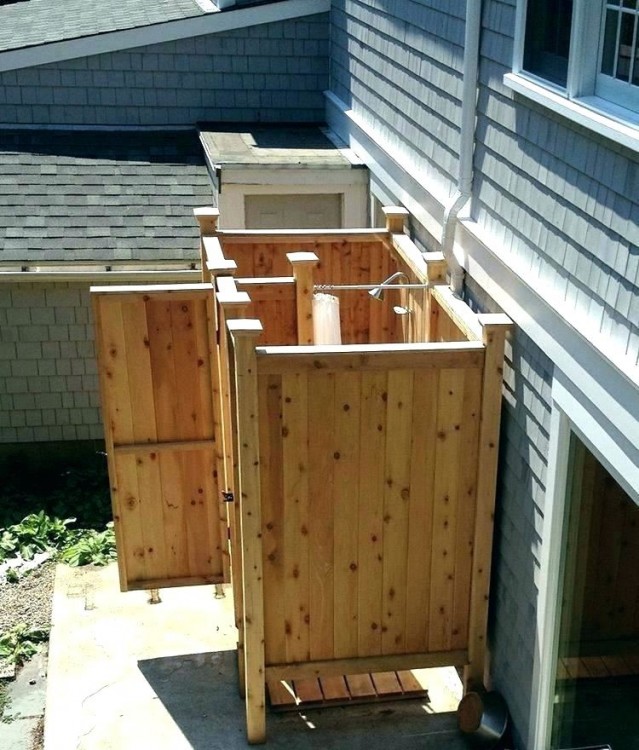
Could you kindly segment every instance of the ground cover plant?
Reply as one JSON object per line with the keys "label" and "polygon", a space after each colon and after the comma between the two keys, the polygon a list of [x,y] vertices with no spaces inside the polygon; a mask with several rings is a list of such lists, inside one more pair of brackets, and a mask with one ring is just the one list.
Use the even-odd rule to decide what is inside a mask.
{"label": "ground cover plant", "polygon": [[[4,469],[0,474],[0,660],[19,667],[31,658],[49,638],[49,623],[55,561],[61,561],[73,566],[106,564],[116,557],[105,454],[97,452],[88,458],[38,467],[19,454],[4,462]],[[0,719],[7,709],[6,685],[0,680]]]}

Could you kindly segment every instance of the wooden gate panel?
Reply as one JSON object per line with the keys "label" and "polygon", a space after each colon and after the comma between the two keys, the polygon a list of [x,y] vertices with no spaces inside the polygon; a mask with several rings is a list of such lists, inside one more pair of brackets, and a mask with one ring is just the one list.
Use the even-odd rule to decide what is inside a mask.
{"label": "wooden gate panel", "polygon": [[322,371],[311,355],[306,368],[296,369],[286,362],[280,376],[272,362],[258,378],[264,537],[263,545],[266,665],[407,654],[459,651],[467,647],[473,534],[475,521],[476,476],[482,373],[480,365],[454,368],[405,367],[401,368]]}
{"label": "wooden gate panel", "polygon": [[122,590],[223,581],[227,567],[226,520],[216,475],[218,461],[214,393],[217,380],[217,369],[213,319],[212,288],[208,285],[165,287],[109,287],[93,289],[98,361]]}

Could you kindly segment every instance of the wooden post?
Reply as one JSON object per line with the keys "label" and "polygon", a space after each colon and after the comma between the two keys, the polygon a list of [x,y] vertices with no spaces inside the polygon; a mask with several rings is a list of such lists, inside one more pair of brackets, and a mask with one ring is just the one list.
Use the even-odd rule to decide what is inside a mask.
{"label": "wooden post", "polygon": [[469,624],[469,665],[465,668],[464,681],[466,691],[484,685],[487,650],[486,638],[492,551],[497,470],[501,409],[505,336],[513,324],[505,314],[478,315],[485,350],[478,455],[477,484],[477,502],[474,535]]}
{"label": "wooden post", "polygon": [[445,284],[446,278],[446,271],[447,265],[442,252],[431,252],[424,255],[426,262],[426,279],[430,286],[427,297],[425,313],[426,317],[427,335],[425,340],[428,342],[433,342],[437,341],[438,333],[438,323],[439,305],[432,299],[432,289],[435,284]]}
{"label": "wooden post", "polygon": [[319,257],[314,252],[294,252],[287,254],[287,259],[292,264],[296,288],[297,330],[298,344],[303,345],[312,344],[314,340],[313,333],[313,316],[312,311],[313,289],[313,268],[319,264]]}
{"label": "wooden post", "polygon": [[211,281],[206,265],[206,256],[204,247],[203,238],[207,236],[212,236],[216,234],[219,217],[219,209],[210,206],[194,208],[193,213],[199,226],[200,234],[200,251],[202,278],[203,283]]}
{"label": "wooden post", "polygon": [[[238,454],[237,439],[235,386],[231,387],[234,382],[234,359],[230,355],[232,345],[227,325],[227,321],[239,318],[250,302],[249,296],[244,292],[238,292],[233,277],[218,277],[216,281],[216,294],[219,331],[218,354],[220,392],[219,396],[223,451],[222,481],[226,491],[234,496],[239,488],[237,458]],[[229,526],[231,553],[231,578],[233,589],[235,623],[238,631],[237,654],[240,697],[245,697],[243,602],[242,579],[242,556],[240,526],[238,504],[233,502],[229,504],[227,515]]]}
{"label": "wooden post", "polygon": [[386,229],[390,234],[403,233],[404,229],[404,225],[406,218],[409,214],[408,210],[400,206],[388,206],[381,208],[386,218]]}
{"label": "wooden post", "polygon": [[263,330],[260,322],[255,320],[232,320],[227,323],[233,342],[235,367],[236,415],[239,468],[239,485],[236,500],[240,507],[240,527],[243,562],[243,595],[244,601],[243,622],[245,642],[244,663],[246,686],[246,716],[248,741],[252,744],[266,741],[265,689],[264,611],[263,598],[262,539],[259,451],[259,426],[257,368],[255,349],[255,340]]}

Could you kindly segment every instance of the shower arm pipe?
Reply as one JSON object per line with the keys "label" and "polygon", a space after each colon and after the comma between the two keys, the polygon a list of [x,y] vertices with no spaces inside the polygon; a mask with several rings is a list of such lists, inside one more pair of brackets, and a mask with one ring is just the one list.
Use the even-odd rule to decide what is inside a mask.
{"label": "shower arm pipe", "polygon": [[454,255],[454,242],[456,225],[459,214],[472,197],[473,169],[473,157],[477,103],[477,84],[479,61],[479,47],[481,28],[482,0],[466,0],[466,13],[461,111],[459,165],[457,188],[444,212],[441,240],[442,251],[449,266],[451,277],[451,289],[456,296],[460,296],[463,290],[464,270]]}
{"label": "shower arm pipe", "polygon": [[334,291],[347,290],[366,290],[368,291],[375,290],[381,287],[385,289],[426,289],[430,287],[432,283],[417,283],[395,284],[381,284],[319,284],[314,286],[314,292]]}

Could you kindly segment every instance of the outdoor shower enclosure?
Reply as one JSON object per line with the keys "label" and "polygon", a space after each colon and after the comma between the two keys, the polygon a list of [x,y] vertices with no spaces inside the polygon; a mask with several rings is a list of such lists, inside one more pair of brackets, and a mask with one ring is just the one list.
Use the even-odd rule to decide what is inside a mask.
{"label": "outdoor shower enclosure", "polygon": [[[325,231],[217,231],[215,210],[199,209],[204,283],[199,287],[99,288],[94,292],[107,438],[123,589],[227,580],[230,568],[235,599],[241,688],[246,694],[248,740],[256,743],[265,739],[265,683],[294,678],[336,676],[445,665],[465,667],[468,683],[483,679],[504,340],[510,322],[503,315],[475,315],[444,283],[445,264],[440,253],[422,255],[402,230],[405,210],[388,208],[386,229]],[[331,285],[340,300],[341,345],[315,346],[312,302],[315,285]],[[389,287],[382,302],[362,290],[338,287],[377,285],[399,270],[410,283]],[[145,389],[145,428],[136,428],[134,394]],[[179,414],[166,406],[187,392],[190,406]],[[224,532],[229,524],[230,564]]]}

